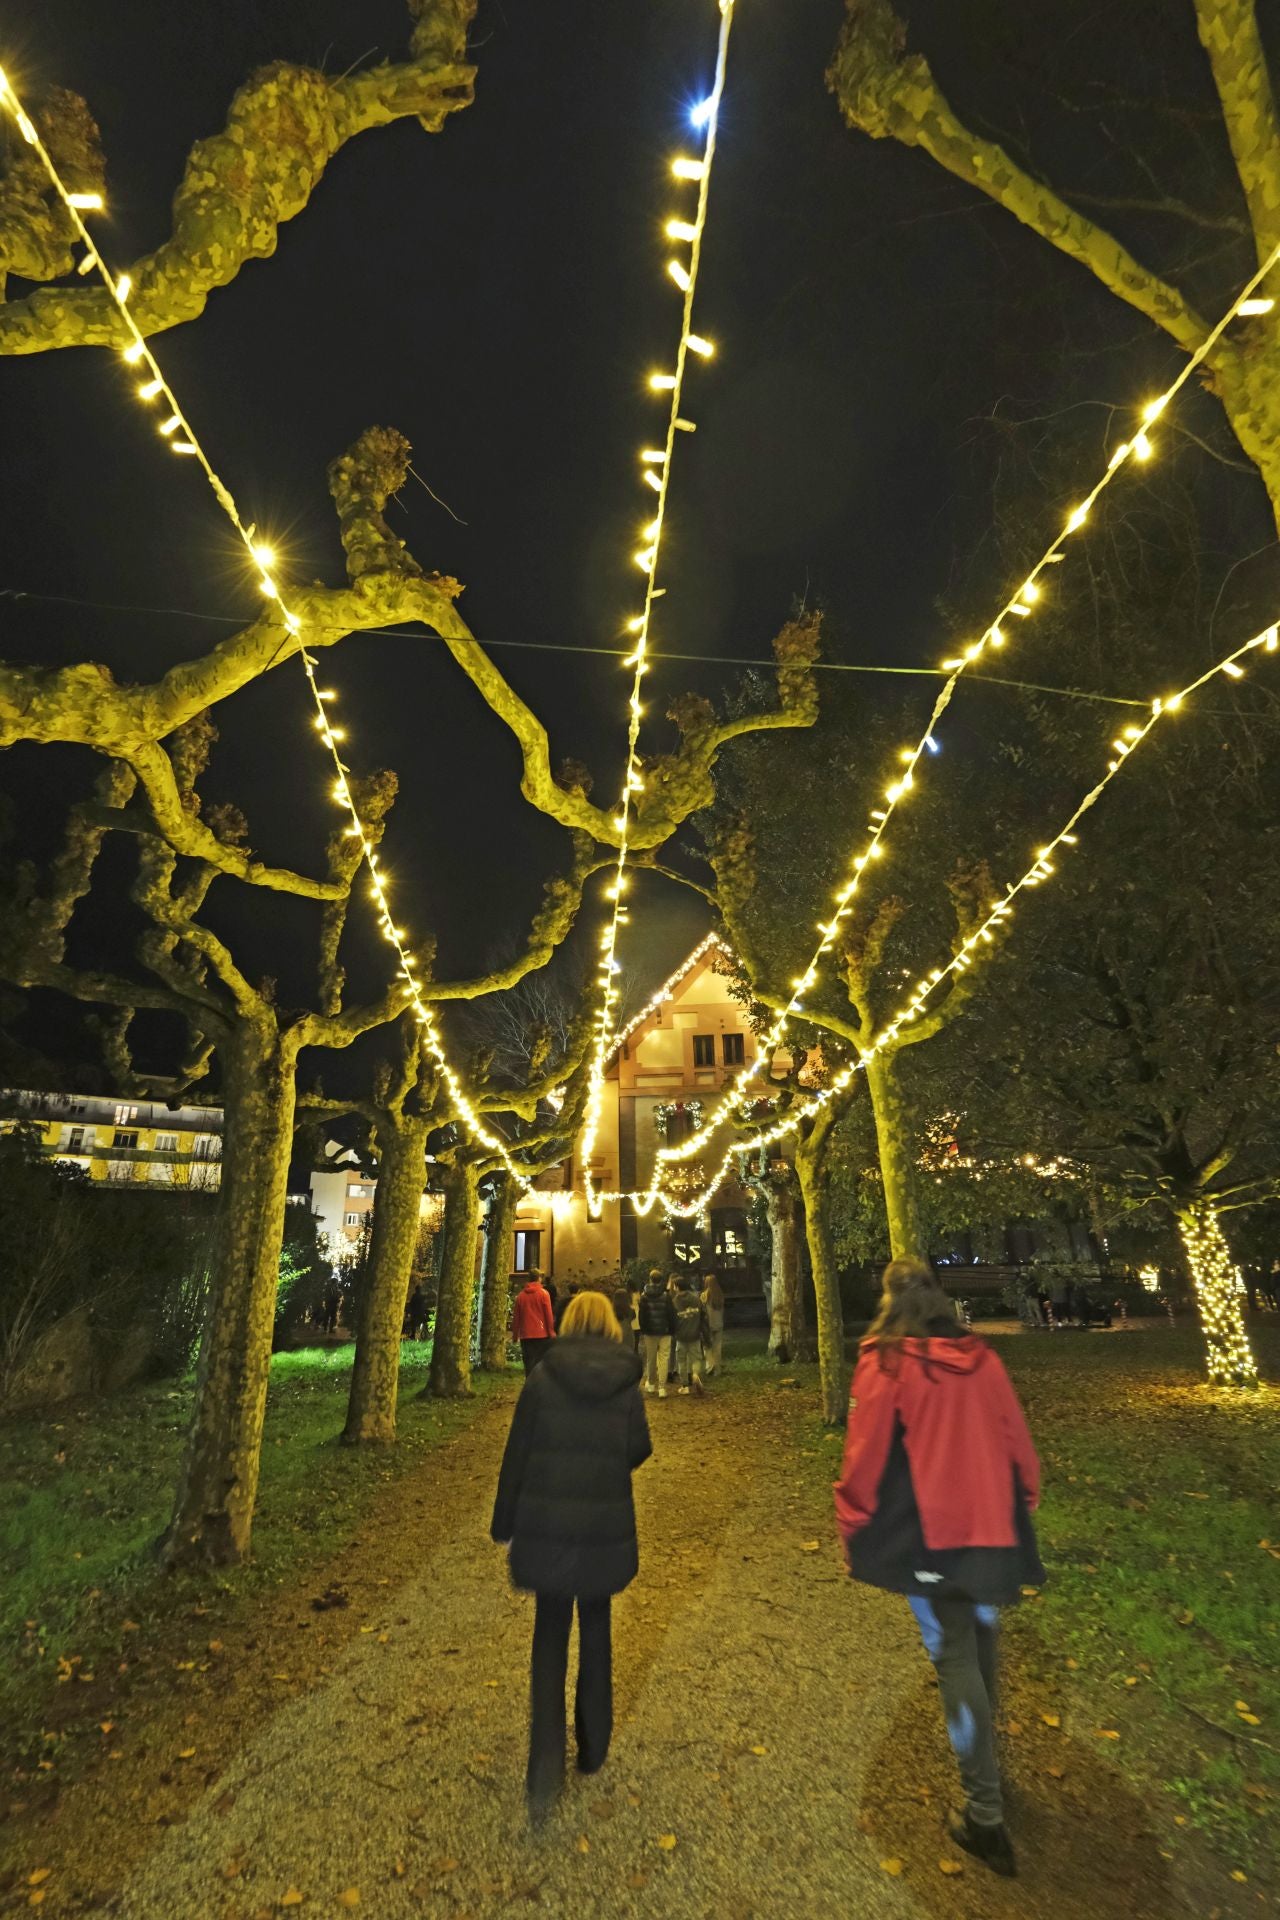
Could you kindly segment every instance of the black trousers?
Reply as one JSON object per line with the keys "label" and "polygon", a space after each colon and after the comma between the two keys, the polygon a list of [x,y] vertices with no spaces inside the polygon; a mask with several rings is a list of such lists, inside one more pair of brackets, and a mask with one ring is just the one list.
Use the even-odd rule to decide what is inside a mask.
{"label": "black trousers", "polygon": [[528,1376],[544,1355],[551,1342],[549,1337],[521,1339],[522,1356],[525,1375]]}
{"label": "black trousers", "polygon": [[[530,1746],[526,1788],[532,1796],[546,1797],[558,1790],[564,1775],[566,1724],[566,1684],[569,1640],[575,1602],[572,1596],[537,1594],[532,1652]],[[597,1599],[578,1598],[579,1658],[575,1700],[575,1728],[578,1768],[585,1772],[595,1772],[607,1758],[612,1729],[611,1604],[609,1596]]]}

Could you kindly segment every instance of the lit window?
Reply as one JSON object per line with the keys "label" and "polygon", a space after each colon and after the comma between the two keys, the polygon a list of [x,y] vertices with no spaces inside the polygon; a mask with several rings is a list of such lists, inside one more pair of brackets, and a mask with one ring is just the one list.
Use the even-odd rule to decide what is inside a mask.
{"label": "lit window", "polygon": [[155,1139],[155,1150],[159,1152],[177,1152],[178,1136],[174,1133],[157,1133]]}
{"label": "lit window", "polygon": [[350,1211],[344,1214],[344,1225],[348,1227],[354,1227],[359,1225],[362,1217],[360,1213],[355,1211]]}

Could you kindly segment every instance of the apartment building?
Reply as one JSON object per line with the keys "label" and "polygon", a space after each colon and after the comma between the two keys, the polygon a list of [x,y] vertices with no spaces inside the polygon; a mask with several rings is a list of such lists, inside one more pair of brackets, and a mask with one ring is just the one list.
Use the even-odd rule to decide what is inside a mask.
{"label": "apartment building", "polygon": [[170,1107],[162,1103],[69,1093],[0,1090],[0,1133],[23,1125],[36,1130],[42,1152],[58,1161],[79,1167],[93,1180],[115,1184],[168,1185],[216,1190],[220,1182],[223,1118],[221,1108]]}

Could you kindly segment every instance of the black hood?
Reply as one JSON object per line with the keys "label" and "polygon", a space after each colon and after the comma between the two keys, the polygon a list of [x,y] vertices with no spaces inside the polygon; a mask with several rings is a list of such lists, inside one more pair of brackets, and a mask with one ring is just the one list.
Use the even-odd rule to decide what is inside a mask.
{"label": "black hood", "polygon": [[602,1335],[565,1336],[554,1342],[540,1364],[549,1370],[563,1389],[578,1397],[595,1400],[609,1399],[637,1385],[642,1377],[642,1365],[633,1348]]}

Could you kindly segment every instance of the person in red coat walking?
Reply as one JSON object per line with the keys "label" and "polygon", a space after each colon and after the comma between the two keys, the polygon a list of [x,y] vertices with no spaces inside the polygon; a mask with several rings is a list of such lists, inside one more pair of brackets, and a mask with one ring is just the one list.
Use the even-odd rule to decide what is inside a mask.
{"label": "person in red coat walking", "polygon": [[545,1354],[556,1334],[553,1303],[540,1272],[535,1270],[530,1273],[515,1300],[512,1312],[512,1334],[520,1341],[525,1374],[529,1375]]}
{"label": "person in red coat walking", "polygon": [[899,1259],[885,1269],[881,1307],[861,1347],[853,1382],[842,1474],[835,1488],[836,1513],[852,1578],[906,1595],[937,1673],[947,1729],[966,1794],[966,1813],[950,1830],[954,1841],[997,1873],[1012,1877],[1017,1865],[1005,1825],[994,1738],[999,1607],[1016,1599],[1022,1584],[1041,1584],[1045,1578],[1030,1517],[1039,1499],[1039,1463],[1022,1411],[1002,1363],[985,1342],[964,1330],[928,1265]]}

